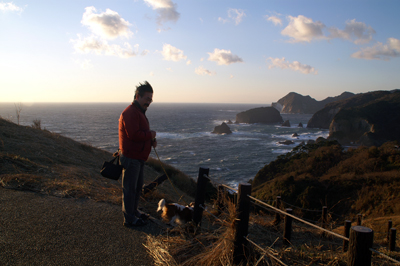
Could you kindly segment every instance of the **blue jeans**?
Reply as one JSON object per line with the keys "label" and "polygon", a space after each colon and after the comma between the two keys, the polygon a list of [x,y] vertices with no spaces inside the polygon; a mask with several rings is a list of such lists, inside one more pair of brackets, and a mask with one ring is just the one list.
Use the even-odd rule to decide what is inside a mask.
{"label": "blue jeans", "polygon": [[137,217],[134,215],[138,213],[138,206],[140,198],[143,185],[143,179],[144,161],[140,160],[137,160],[126,157],[121,154],[120,159],[121,165],[123,166],[122,177],[122,186],[123,190],[122,201],[122,209],[124,216],[124,222],[129,223],[136,222]]}

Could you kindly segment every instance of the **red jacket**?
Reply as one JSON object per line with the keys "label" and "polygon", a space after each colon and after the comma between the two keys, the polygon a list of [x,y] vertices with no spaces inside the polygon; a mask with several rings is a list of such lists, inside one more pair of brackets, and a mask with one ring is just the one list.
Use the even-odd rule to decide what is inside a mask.
{"label": "red jacket", "polygon": [[134,103],[127,107],[121,114],[119,120],[119,148],[124,156],[132,159],[136,159],[146,161],[151,151],[152,143],[152,136],[150,130],[149,123],[145,114],[138,105]]}

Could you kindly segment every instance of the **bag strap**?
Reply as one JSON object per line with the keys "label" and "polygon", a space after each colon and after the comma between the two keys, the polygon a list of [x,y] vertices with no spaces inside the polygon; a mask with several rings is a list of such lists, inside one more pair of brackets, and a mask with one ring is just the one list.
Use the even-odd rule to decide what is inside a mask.
{"label": "bag strap", "polygon": [[117,158],[118,160],[117,161],[117,165],[121,164],[119,162],[119,155],[115,157],[110,161],[110,163],[114,163]]}

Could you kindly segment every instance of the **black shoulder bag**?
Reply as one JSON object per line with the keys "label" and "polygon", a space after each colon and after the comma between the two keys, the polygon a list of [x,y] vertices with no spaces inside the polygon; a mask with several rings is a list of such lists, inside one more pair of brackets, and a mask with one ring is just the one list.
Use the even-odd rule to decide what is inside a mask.
{"label": "black shoulder bag", "polygon": [[[123,167],[120,165],[119,160],[119,156],[115,156],[111,161],[105,161],[100,172],[102,176],[110,179],[117,180],[118,180],[121,175]],[[116,159],[117,163],[115,165],[114,163]]]}

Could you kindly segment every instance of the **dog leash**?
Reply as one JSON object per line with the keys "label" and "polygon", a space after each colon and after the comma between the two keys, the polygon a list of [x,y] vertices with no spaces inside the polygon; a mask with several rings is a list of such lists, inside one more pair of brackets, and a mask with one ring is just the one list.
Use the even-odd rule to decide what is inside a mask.
{"label": "dog leash", "polygon": [[[169,176],[164,168],[159,156],[154,146],[153,148],[155,153],[158,159],[163,170],[169,181],[174,189],[176,194],[177,194],[178,197],[179,195],[179,194],[176,188],[173,184]],[[184,194],[182,194],[179,199],[178,202],[182,200],[183,201],[186,206],[188,204],[182,199],[183,195]]]}

